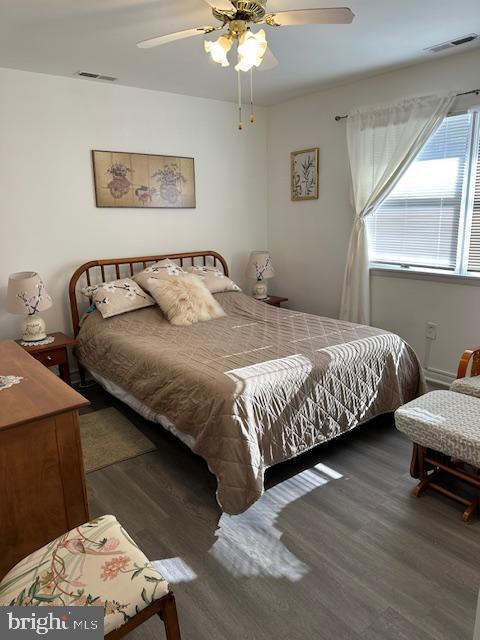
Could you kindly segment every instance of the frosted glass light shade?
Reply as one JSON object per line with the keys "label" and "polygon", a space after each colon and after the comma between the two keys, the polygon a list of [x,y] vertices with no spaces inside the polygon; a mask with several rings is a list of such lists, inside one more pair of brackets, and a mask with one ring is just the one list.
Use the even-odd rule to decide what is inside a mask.
{"label": "frosted glass light shade", "polygon": [[227,36],[221,36],[215,41],[205,41],[204,46],[206,52],[210,54],[213,61],[220,64],[224,67],[228,67],[230,63],[228,60],[227,55],[231,48],[233,43],[232,39]]}
{"label": "frosted glass light shade", "polygon": [[247,277],[257,280],[261,280],[274,277],[275,273],[272,263],[271,257],[269,251],[253,251],[250,256],[246,272]]}
{"label": "frosted glass light shade", "polygon": [[262,29],[255,34],[250,31],[246,31],[239,39],[238,52],[238,63],[235,67],[235,70],[245,72],[250,70],[253,66],[258,67],[260,66],[267,48],[267,43],[265,35],[265,31]]}
{"label": "frosted glass light shade", "polygon": [[51,307],[53,303],[51,296],[49,295],[41,278],[37,272],[19,272],[10,275],[8,283],[6,306],[7,311],[13,314],[26,315],[33,315]]}

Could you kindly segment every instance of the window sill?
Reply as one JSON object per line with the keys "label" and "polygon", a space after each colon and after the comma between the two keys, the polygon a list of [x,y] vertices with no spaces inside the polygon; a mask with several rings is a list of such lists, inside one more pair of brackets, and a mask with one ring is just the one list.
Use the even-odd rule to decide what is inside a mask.
{"label": "window sill", "polygon": [[370,274],[374,276],[387,277],[393,277],[407,279],[425,280],[453,284],[480,286],[480,275],[463,275],[452,273],[444,273],[432,270],[408,269],[392,266],[387,266],[376,264],[370,264]]}

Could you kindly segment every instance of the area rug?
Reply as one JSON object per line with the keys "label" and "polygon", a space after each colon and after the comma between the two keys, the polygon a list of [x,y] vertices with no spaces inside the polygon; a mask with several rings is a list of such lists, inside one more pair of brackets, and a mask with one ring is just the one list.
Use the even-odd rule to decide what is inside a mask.
{"label": "area rug", "polygon": [[135,427],[125,416],[113,407],[103,409],[80,415],[80,427],[85,470],[88,473],[143,454],[155,450],[154,444]]}

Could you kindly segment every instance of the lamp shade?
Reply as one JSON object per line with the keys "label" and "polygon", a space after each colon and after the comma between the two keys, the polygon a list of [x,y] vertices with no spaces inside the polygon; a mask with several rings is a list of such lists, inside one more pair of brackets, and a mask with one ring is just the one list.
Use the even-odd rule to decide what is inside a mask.
{"label": "lamp shade", "polygon": [[222,36],[216,41],[205,41],[204,44],[205,51],[211,55],[213,61],[220,64],[224,67],[229,67],[229,62],[227,56],[228,53],[232,47],[233,43],[232,37],[226,36]]}
{"label": "lamp shade", "polygon": [[253,251],[250,256],[246,272],[247,277],[252,279],[261,280],[274,277],[275,273],[273,267],[271,257],[269,251]]}
{"label": "lamp shade", "polygon": [[38,273],[29,271],[30,272],[20,272],[10,275],[8,285],[6,304],[6,310],[12,314],[27,315],[32,315],[51,307],[53,303],[51,297],[48,293],[42,280]]}
{"label": "lamp shade", "polygon": [[235,67],[235,71],[241,71],[248,72],[253,66],[258,67],[260,66],[267,48],[267,43],[265,35],[265,31],[262,29],[255,34],[248,30],[239,38],[238,50],[238,63]]}

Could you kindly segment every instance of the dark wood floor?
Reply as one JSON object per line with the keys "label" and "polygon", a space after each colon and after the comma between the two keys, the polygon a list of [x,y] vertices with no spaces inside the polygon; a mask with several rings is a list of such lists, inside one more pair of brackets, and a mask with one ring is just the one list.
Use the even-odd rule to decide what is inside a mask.
{"label": "dark wood floor", "polygon": [[[175,591],[184,640],[472,640],[474,615],[480,577],[479,554],[480,521],[464,525],[458,504],[429,493],[418,500],[410,495],[414,483],[408,474],[410,445],[394,428],[391,416],[380,418],[342,438],[268,471],[263,498],[243,515],[232,517],[221,514],[214,498],[216,482],[203,461],[158,426],[150,424],[97,388],[81,391],[92,400],[94,410],[113,404],[125,413],[158,447],[155,451],[87,475],[92,516],[113,512],[172,584]],[[151,620],[128,636],[134,640],[164,638],[159,620]]]}

